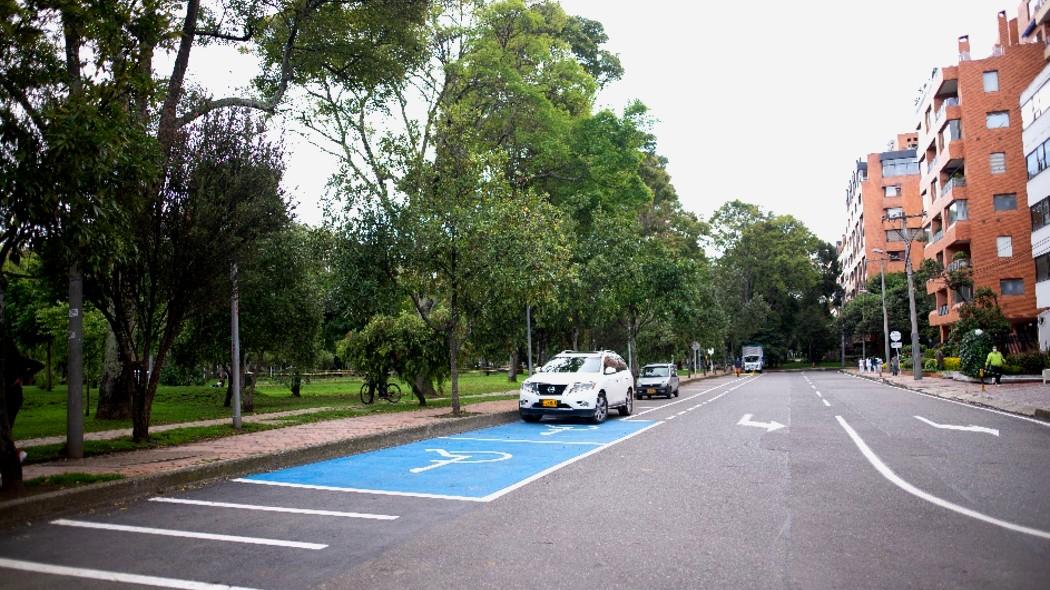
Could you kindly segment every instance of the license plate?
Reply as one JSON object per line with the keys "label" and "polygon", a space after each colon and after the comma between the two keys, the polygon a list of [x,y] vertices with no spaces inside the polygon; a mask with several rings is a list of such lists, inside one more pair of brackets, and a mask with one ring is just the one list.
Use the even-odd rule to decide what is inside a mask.
{"label": "license plate", "polygon": [[558,401],[554,399],[543,399],[540,404],[544,407],[552,407],[556,408],[558,405]]}
{"label": "license plate", "polygon": [[647,391],[647,393],[652,394],[656,392],[656,389],[654,388],[648,388]]}

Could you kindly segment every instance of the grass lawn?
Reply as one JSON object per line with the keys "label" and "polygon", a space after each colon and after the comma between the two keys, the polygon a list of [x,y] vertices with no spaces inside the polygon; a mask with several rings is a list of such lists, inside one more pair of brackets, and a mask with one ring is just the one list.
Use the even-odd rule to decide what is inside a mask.
{"label": "grass lawn", "polygon": [[[262,379],[255,391],[255,414],[260,414],[305,408],[328,407],[338,410],[350,410],[349,415],[374,411],[403,411],[417,408],[418,404],[407,385],[400,383],[404,395],[398,405],[379,400],[370,406],[364,406],[358,398],[362,380],[355,378],[314,380],[303,384],[300,398],[293,398],[288,387]],[[223,406],[226,389],[207,386],[160,386],[152,407],[152,425],[168,424],[229,417],[230,409]],[[65,435],[66,424],[66,389],[63,384],[48,392],[35,386],[25,387],[25,401],[15,423],[14,433],[16,440]],[[519,376],[519,384],[508,382],[504,373],[496,373],[486,376],[480,372],[465,372],[460,376],[460,395],[468,395],[516,390],[524,376]],[[131,428],[131,420],[98,420],[94,416],[98,390],[92,389],[90,408],[92,415],[84,419],[85,432]],[[449,404],[450,383],[444,383],[444,397],[428,399],[428,405],[438,407]]]}

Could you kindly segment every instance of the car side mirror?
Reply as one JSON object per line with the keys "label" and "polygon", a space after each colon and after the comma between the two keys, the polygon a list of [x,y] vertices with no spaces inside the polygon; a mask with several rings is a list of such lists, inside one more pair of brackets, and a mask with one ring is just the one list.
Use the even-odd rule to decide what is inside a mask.
{"label": "car side mirror", "polygon": [[605,367],[604,372],[604,374],[609,375],[613,374],[617,372],[616,368],[614,367],[608,366],[610,367]]}

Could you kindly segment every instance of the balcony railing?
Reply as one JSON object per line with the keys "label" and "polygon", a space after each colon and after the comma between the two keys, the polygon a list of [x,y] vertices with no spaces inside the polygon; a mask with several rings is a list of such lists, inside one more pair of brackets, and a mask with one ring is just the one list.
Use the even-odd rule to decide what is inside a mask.
{"label": "balcony railing", "polygon": [[946,115],[948,107],[957,106],[960,104],[958,97],[950,97],[943,101],[935,116],[935,120],[934,127],[939,128]]}
{"label": "balcony railing", "polygon": [[943,196],[949,194],[954,188],[959,187],[966,187],[966,181],[965,177],[951,177],[944,185],[941,190],[941,195]]}
{"label": "balcony railing", "polygon": [[935,157],[927,161],[926,172],[928,174],[936,170],[938,165],[939,160],[939,156],[935,156]]}
{"label": "balcony railing", "polygon": [[943,237],[943,229],[935,232],[931,235],[928,243],[931,244],[935,243]]}
{"label": "balcony railing", "polygon": [[948,272],[953,272],[970,266],[970,261],[967,259],[960,259],[952,262],[947,265],[946,270]]}
{"label": "balcony railing", "polygon": [[938,315],[940,316],[944,316],[948,315],[949,311],[949,306],[946,304],[938,307]]}

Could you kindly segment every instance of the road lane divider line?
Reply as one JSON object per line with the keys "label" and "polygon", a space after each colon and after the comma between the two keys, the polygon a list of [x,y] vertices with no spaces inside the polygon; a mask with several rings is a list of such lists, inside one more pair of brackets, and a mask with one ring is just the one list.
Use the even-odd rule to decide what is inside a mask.
{"label": "road lane divider line", "polygon": [[[698,397],[721,388],[731,385],[736,382],[733,380],[722,384],[666,404],[648,409],[642,412],[635,413],[628,421],[653,411],[667,408],[677,404],[692,400]],[[758,376],[748,378],[743,382],[738,384],[734,389],[759,378]],[[712,401],[733,390],[731,389],[703,403]]]}
{"label": "road lane divider line", "polygon": [[830,407],[831,405],[827,400],[822,398],[822,400],[821,400],[826,407]]}
{"label": "road lane divider line", "polygon": [[901,489],[921,499],[938,506],[965,516],[1017,532],[1050,540],[1050,532],[1021,525],[993,517],[948,501],[920,489],[901,478],[880,459],[863,440],[841,416],[836,416],[836,419],[871,465],[886,479]]}
{"label": "road lane divider line", "polygon": [[132,526],[64,519],[58,519],[49,523],[54,525],[123,532],[126,532],[166,536],[251,544],[315,550],[325,549],[329,545],[275,539],[183,531],[179,530]]}
{"label": "road lane divider line", "polygon": [[378,520],[395,520],[400,516],[378,514],[295,508],[208,501],[162,497],[155,497],[148,500],[154,502],[211,507],[238,509],[269,512],[324,516]]}
{"label": "road lane divider line", "polygon": [[530,476],[507,487],[481,498],[481,501],[488,502],[496,499],[563,468],[615,445],[639,435],[662,424],[662,421],[656,421],[649,425],[620,438],[569,459]]}
{"label": "road lane divider line", "polygon": [[29,561],[0,558],[0,568],[10,569],[35,573],[138,585],[185,590],[254,590],[250,588],[171,578],[125,573],[103,570],[62,566]]}
{"label": "road lane divider line", "polygon": [[607,443],[602,442],[584,441],[541,440],[518,439],[507,439],[493,438],[471,437],[445,436],[437,438],[439,439],[468,441],[495,442],[538,444],[573,445],[600,446]]}

